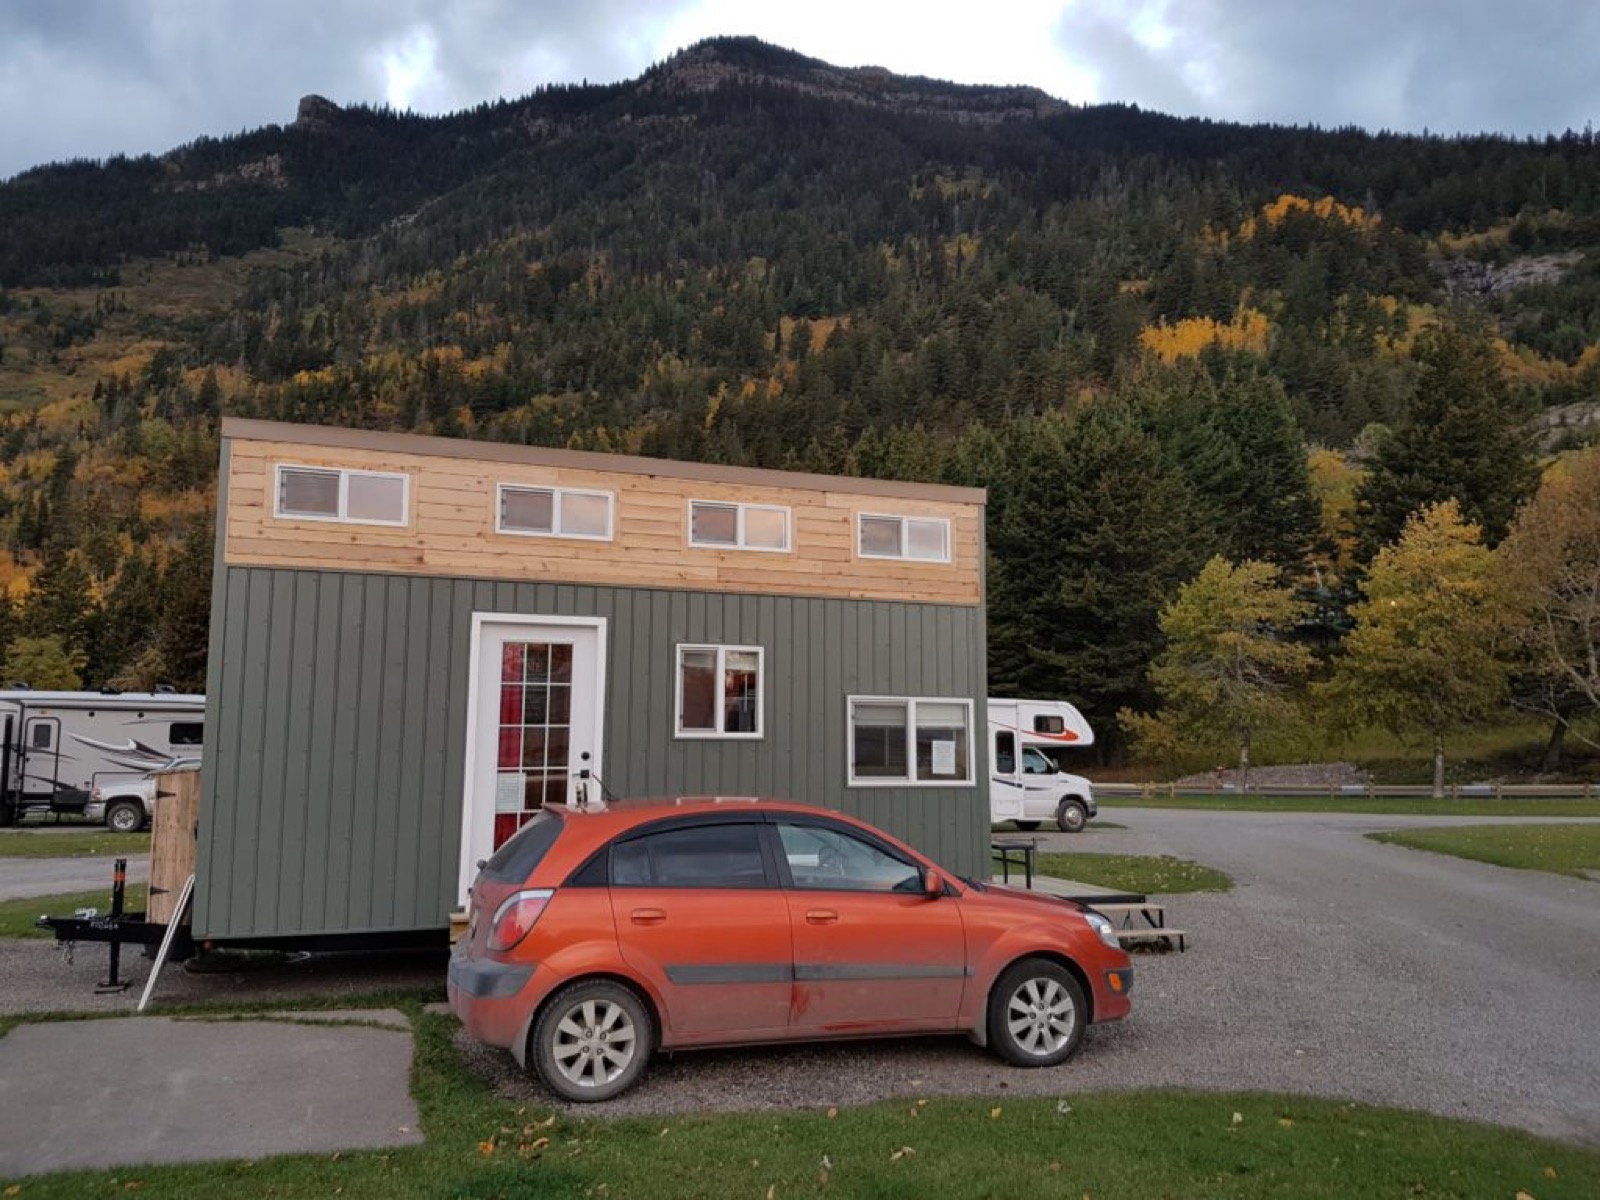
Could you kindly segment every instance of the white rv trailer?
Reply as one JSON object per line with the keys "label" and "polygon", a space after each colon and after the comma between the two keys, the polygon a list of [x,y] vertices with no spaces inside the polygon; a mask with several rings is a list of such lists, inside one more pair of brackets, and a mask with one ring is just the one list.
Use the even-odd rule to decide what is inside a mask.
{"label": "white rv trailer", "polygon": [[204,740],[204,696],[191,694],[40,691],[0,689],[0,825],[12,824],[27,813],[81,814],[95,785],[137,778],[178,756],[199,754]]}
{"label": "white rv trailer", "polygon": [[1020,830],[1033,830],[1049,819],[1065,832],[1079,832],[1098,812],[1089,780],[1062,772],[1045,751],[1093,745],[1093,730],[1076,706],[1064,701],[1026,700],[992,698],[987,701],[990,761],[991,765],[989,792],[992,824],[1012,820]]}

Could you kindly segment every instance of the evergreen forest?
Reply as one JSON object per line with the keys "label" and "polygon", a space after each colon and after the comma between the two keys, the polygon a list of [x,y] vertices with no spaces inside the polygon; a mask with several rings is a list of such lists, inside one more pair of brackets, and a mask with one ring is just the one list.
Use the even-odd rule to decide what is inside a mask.
{"label": "evergreen forest", "polygon": [[[38,686],[204,688],[220,416],[233,415],[988,488],[990,694],[1071,698],[1102,734],[1102,751],[1184,760],[1302,726],[1382,727],[1425,747],[1472,723],[1536,719],[1549,734],[1545,767],[1558,770],[1566,737],[1600,738],[1600,619],[1580,601],[1600,580],[1600,152],[1591,128],[1530,140],[1221,124],[1116,106],[1072,107],[1026,89],[971,87],[835,67],[747,38],[704,42],[620,85],[560,86],[439,118],[306,99],[296,120],[147,157],[45,164],[0,184],[0,674]],[[1412,628],[1392,624],[1405,604],[1427,614]]]}

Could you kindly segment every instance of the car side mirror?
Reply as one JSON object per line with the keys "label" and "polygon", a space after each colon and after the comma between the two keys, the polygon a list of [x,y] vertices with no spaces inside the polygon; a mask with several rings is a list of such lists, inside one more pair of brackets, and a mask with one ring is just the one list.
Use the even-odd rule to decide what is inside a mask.
{"label": "car side mirror", "polygon": [[937,869],[929,868],[923,872],[923,886],[924,894],[932,899],[943,895],[945,890],[945,881],[941,873]]}

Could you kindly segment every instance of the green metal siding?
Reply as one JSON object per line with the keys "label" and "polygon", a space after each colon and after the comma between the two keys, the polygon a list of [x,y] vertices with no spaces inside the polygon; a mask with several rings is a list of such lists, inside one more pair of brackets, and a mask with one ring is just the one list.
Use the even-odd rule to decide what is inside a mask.
{"label": "green metal siding", "polygon": [[[987,872],[984,611],[975,607],[219,566],[215,584],[195,924],[202,937],[256,937],[443,927],[456,899],[473,612],[603,617],[608,622],[603,776],[616,795],[763,794],[823,803],[893,831],[959,874]],[[847,695],[971,697],[976,786],[963,788],[847,788],[846,783]],[[759,741],[678,740],[674,736],[675,646],[682,641],[765,646],[765,736]]]}

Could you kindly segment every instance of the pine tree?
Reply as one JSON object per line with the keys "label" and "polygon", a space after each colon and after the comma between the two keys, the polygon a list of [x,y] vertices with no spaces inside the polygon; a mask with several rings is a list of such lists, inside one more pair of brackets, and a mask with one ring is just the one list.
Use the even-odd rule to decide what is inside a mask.
{"label": "pine tree", "polygon": [[1365,560],[1397,537],[1415,512],[1447,500],[1456,500],[1463,519],[1480,527],[1490,547],[1502,540],[1519,505],[1533,493],[1538,479],[1533,432],[1526,407],[1512,398],[1494,347],[1486,338],[1458,328],[1444,326],[1421,337],[1416,357],[1420,373],[1409,420],[1380,443],[1368,475],[1357,496]]}

